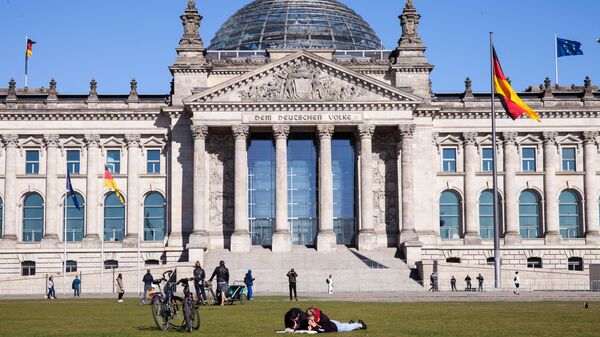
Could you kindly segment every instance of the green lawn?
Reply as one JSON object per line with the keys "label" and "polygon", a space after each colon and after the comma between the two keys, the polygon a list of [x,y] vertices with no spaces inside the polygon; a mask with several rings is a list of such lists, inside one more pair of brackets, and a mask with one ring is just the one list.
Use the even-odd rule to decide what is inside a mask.
{"label": "green lawn", "polygon": [[[273,331],[283,328],[283,315],[292,305],[304,308],[314,304],[318,306],[332,318],[342,321],[362,319],[368,324],[368,329],[350,333],[343,333],[344,336],[462,336],[600,336],[600,302],[590,302],[590,309],[584,310],[581,302],[496,303],[492,302],[454,303],[389,303],[315,302],[303,301],[290,303],[281,299],[267,298],[258,298],[258,300],[244,305],[236,304],[232,306],[201,308],[201,330],[191,333],[195,335],[218,336],[278,336]],[[119,304],[114,300],[81,299],[76,301],[70,300],[45,301],[41,300],[0,300],[0,336],[150,336],[181,335],[181,332],[163,332],[156,329],[151,316],[149,306],[137,306],[135,299],[126,299],[124,303]]]}

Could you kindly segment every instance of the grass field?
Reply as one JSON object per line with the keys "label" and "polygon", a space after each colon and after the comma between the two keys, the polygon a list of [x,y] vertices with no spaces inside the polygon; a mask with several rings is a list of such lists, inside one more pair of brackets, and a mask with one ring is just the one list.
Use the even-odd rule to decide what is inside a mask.
{"label": "grass field", "polygon": [[[314,304],[318,306],[333,319],[343,321],[362,319],[368,324],[368,329],[342,334],[346,336],[455,336],[459,337],[474,336],[600,336],[600,302],[590,302],[590,309],[584,310],[581,302],[527,302],[523,303],[489,302],[459,303],[455,302],[433,303],[358,303],[325,301],[321,302],[303,301],[290,303],[279,298],[260,298],[243,306],[237,303],[232,306],[201,308],[201,329],[191,335],[220,336],[277,336],[274,331],[283,328],[283,314],[294,305],[304,309]],[[153,336],[180,335],[184,333],[172,331],[163,332],[156,329],[151,316],[149,306],[137,306],[135,299],[127,299],[119,305],[115,300],[96,299],[60,300],[55,301],[31,300],[0,300],[0,336]]]}

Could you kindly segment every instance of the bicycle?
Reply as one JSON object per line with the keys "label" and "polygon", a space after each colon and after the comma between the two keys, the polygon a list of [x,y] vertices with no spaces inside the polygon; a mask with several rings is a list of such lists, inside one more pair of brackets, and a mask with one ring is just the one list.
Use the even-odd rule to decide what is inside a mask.
{"label": "bicycle", "polygon": [[[169,329],[169,327],[181,329],[183,326],[184,319],[182,314],[183,302],[182,298],[174,295],[176,283],[176,272],[170,270],[163,273],[162,277],[153,281],[154,284],[158,286],[158,291],[152,293],[151,298],[151,305],[153,320],[159,329],[165,331]],[[160,286],[162,282],[166,282],[163,290]]]}
{"label": "bicycle", "polygon": [[185,328],[187,332],[192,332],[192,330],[199,330],[200,326],[200,318],[199,311],[193,298],[193,294],[190,290],[189,283],[194,278],[183,278],[176,283],[184,286],[183,293],[184,293],[183,304],[183,323],[182,328]]}
{"label": "bicycle", "polygon": [[201,295],[197,300],[198,305],[211,306],[215,304],[215,294],[212,288],[212,284],[205,281],[204,282],[204,291],[206,296],[206,300],[201,297]]}

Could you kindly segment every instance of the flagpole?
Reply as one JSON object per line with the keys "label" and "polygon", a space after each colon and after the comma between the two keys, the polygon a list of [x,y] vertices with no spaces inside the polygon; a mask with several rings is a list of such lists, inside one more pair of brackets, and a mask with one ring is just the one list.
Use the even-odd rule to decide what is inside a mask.
{"label": "flagpole", "polygon": [[555,65],[555,84],[558,85],[559,83],[558,70],[558,66],[557,43],[557,36],[558,35],[554,34],[554,47]]}
{"label": "flagpole", "polygon": [[[66,295],[66,285],[67,283],[66,278],[66,274],[67,252],[67,203],[67,199],[69,191],[67,189],[67,193],[65,194],[63,206],[64,206],[64,219],[63,217],[64,225],[63,237],[64,245],[64,254],[63,275],[63,295]],[[68,166],[67,169],[68,171]]]}
{"label": "flagpole", "polygon": [[501,274],[500,241],[500,234],[498,216],[498,197],[497,174],[497,158],[496,135],[496,123],[495,100],[495,81],[494,60],[493,37],[493,32],[490,32],[490,49],[491,71],[491,109],[492,131],[492,143],[493,165],[493,204],[494,214],[493,218],[494,230],[494,263],[495,285],[496,290],[501,288]]}
{"label": "flagpole", "polygon": [[25,62],[25,73],[24,84],[24,88],[27,89],[28,87],[28,63],[27,48],[28,36],[26,34],[26,45]]}

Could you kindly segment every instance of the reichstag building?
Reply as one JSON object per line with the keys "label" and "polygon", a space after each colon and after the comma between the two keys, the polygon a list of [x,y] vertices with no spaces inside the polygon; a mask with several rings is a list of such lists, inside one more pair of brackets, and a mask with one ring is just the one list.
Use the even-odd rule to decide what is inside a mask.
{"label": "reichstag building", "polygon": [[[97,92],[95,80],[80,94],[60,94],[56,80],[46,88],[19,88],[13,79],[0,92],[0,264],[1,292],[42,292],[45,274],[60,277],[65,263],[68,277],[82,275],[84,292],[111,291],[111,271],[124,272],[127,289],[136,290],[139,268],[185,268],[200,259],[210,271],[223,256],[234,272],[255,269],[276,290],[295,256],[299,275],[320,284],[332,270],[341,289],[380,282],[409,285],[436,270],[444,287],[451,275],[482,274],[493,281],[492,168],[493,150],[498,156],[503,283],[510,285],[514,271],[521,271],[524,285],[539,289],[586,287],[590,264],[600,263],[600,91],[588,78],[570,87],[552,85],[549,80],[528,88],[519,96],[542,117],[542,124],[528,119],[509,120],[498,103],[498,146],[492,149],[490,93],[473,93],[468,77],[461,93],[434,93],[429,76],[435,67],[426,60],[426,46],[419,34],[420,14],[412,0],[399,7],[398,45],[386,51],[376,33],[356,12],[336,0],[251,0],[231,16],[207,44],[200,36],[201,17],[194,1],[189,1],[181,17],[183,32],[171,70],[172,92],[154,96],[139,93],[134,79],[129,93],[108,96]],[[102,183],[106,165],[123,193],[124,203]],[[69,171],[79,209],[63,186]],[[319,273],[304,260],[316,258],[328,267]]]}

